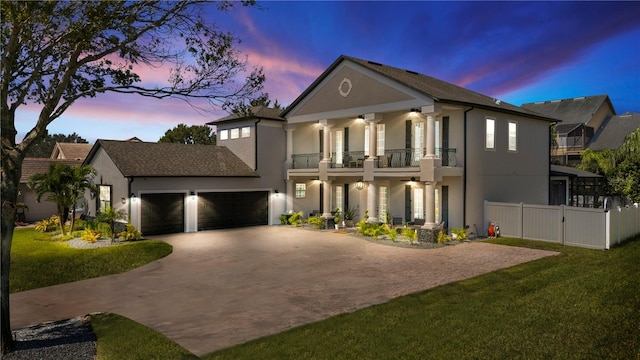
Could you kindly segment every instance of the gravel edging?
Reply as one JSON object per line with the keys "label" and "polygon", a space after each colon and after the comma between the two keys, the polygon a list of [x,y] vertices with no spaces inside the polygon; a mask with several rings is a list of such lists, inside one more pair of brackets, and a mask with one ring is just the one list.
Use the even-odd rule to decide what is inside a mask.
{"label": "gravel edging", "polygon": [[92,360],[96,358],[97,350],[97,340],[90,323],[88,315],[65,320],[44,323],[13,331],[13,336],[16,341],[16,350],[1,357],[7,360],[31,360],[35,359],[50,360]]}

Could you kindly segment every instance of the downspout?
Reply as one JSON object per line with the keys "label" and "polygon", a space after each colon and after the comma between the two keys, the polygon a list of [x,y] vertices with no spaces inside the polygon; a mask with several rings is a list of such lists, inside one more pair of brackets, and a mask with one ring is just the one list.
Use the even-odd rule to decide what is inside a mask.
{"label": "downspout", "polygon": [[132,195],[131,186],[132,182],[136,179],[133,177],[128,177],[128,187],[127,194],[125,194],[129,197],[128,206],[128,222],[130,223],[132,222],[131,215],[131,211],[132,209],[131,204],[132,200],[131,193]]}
{"label": "downspout", "polygon": [[[467,141],[467,113],[475,109],[473,105],[472,107],[464,111],[463,138],[464,149],[463,152],[463,165],[464,163],[463,172],[463,226],[466,227],[467,201],[467,150],[468,146]],[[478,236],[478,234],[475,235]]]}
{"label": "downspout", "polygon": [[261,119],[259,119],[254,123],[255,133],[255,147],[254,145],[255,158],[254,156],[255,166],[254,171],[257,171],[258,169],[258,123],[262,122],[261,121]]}

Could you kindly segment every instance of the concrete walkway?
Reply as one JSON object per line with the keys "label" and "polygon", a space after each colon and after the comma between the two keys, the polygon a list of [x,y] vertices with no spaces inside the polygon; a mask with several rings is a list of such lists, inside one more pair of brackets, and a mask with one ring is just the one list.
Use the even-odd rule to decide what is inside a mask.
{"label": "concrete walkway", "polygon": [[19,328],[43,322],[70,318],[93,312],[112,312],[125,316],[159,331],[194,353],[200,355],[304,324],[387,301],[393,298],[555,254],[552,252],[474,242],[433,249],[410,249],[376,244],[350,235],[267,226],[161,236],[155,237],[175,246],[170,256],[127,273],[11,294],[12,327]]}

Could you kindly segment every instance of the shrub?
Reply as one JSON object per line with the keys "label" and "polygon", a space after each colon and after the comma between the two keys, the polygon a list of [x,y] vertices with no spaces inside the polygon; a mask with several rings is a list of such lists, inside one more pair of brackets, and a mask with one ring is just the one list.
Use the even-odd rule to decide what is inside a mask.
{"label": "shrub", "polygon": [[451,240],[451,236],[447,234],[444,230],[440,230],[437,240],[438,244],[443,244],[448,242]]}
{"label": "shrub", "polygon": [[47,232],[51,232],[57,229],[59,223],[59,219],[58,215],[52,215],[49,219],[44,219],[36,223],[35,228],[36,231],[44,233]]}
{"label": "shrub", "polygon": [[135,228],[131,223],[127,223],[125,227],[125,230],[119,233],[119,237],[122,238],[127,241],[137,241],[141,239],[142,235],[140,231]]}
{"label": "shrub", "polygon": [[301,225],[303,221],[303,213],[301,212],[294,212],[289,218],[289,224],[290,224],[297,227]]}
{"label": "shrub", "polygon": [[413,229],[408,228],[404,228],[402,231],[402,235],[407,238],[408,238],[410,243],[412,243],[416,240],[417,236],[417,232]]}
{"label": "shrub", "polygon": [[466,231],[466,229],[462,228],[453,228],[452,230],[453,238],[459,241],[461,241],[467,238],[468,237]]}
{"label": "shrub", "polygon": [[395,242],[397,237],[397,232],[396,228],[395,228],[387,223],[387,224],[382,225],[382,228],[385,234],[390,237],[391,240]]}
{"label": "shrub", "polygon": [[311,216],[307,219],[306,223],[311,225],[315,226],[316,229],[322,229],[324,225],[324,219],[319,215],[315,215],[317,216]]}
{"label": "shrub", "polygon": [[288,223],[288,215],[284,214],[281,214],[279,220],[280,218],[280,224],[283,225],[287,225]]}
{"label": "shrub", "polygon": [[358,228],[358,232],[366,236],[374,237],[374,239],[378,239],[379,236],[387,233],[387,231],[383,225],[376,223],[369,223],[364,219],[357,223]]}
{"label": "shrub", "polygon": [[91,243],[95,243],[100,237],[101,235],[99,231],[89,229],[85,229],[82,234],[82,239],[86,241]]}

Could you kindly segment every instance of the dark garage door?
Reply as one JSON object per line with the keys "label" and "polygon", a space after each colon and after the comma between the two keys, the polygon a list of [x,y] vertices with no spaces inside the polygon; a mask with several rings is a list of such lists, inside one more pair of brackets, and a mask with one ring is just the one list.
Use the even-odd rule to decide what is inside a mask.
{"label": "dark garage door", "polygon": [[184,194],[180,193],[162,193],[158,194],[141,194],[141,231],[144,236],[157,234],[178,233],[184,232]]}
{"label": "dark garage door", "polygon": [[268,192],[257,191],[255,192],[220,192],[198,193],[198,231],[204,230],[261,225],[268,225]]}

